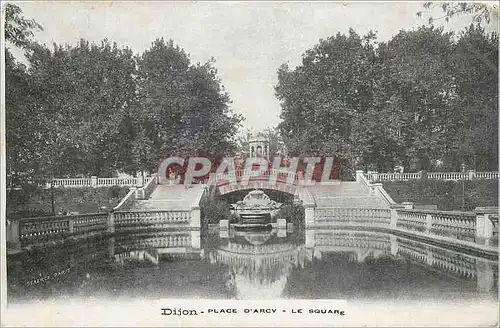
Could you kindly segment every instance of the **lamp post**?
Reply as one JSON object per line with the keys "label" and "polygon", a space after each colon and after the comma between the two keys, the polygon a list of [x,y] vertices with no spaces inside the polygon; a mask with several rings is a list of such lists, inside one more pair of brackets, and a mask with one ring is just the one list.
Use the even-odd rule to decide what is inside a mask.
{"label": "lamp post", "polygon": [[464,173],[462,176],[462,210],[465,211],[465,169],[466,166],[463,162],[461,166],[462,168],[462,173]]}

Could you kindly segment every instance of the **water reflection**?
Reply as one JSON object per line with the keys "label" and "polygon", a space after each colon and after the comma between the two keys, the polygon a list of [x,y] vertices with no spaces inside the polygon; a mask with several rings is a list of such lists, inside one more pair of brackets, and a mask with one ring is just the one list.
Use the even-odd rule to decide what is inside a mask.
{"label": "water reflection", "polygon": [[280,298],[286,285],[291,269],[295,267],[303,268],[306,261],[306,251],[303,241],[295,235],[291,235],[287,240],[286,230],[280,229],[269,232],[239,232],[231,230],[231,236],[226,236],[222,232],[222,240],[219,246],[209,251],[207,256],[211,263],[221,263],[227,267],[227,285],[232,291],[236,299],[276,299]]}
{"label": "water reflection", "polygon": [[8,292],[10,302],[67,297],[102,298],[144,298],[277,299],[282,298],[305,299],[374,299],[381,298],[402,299],[497,298],[498,262],[461,253],[410,239],[383,233],[342,230],[321,230],[275,229],[269,232],[215,231],[211,232],[177,231],[120,235],[106,240],[96,240],[63,248],[56,247],[8,258]]}

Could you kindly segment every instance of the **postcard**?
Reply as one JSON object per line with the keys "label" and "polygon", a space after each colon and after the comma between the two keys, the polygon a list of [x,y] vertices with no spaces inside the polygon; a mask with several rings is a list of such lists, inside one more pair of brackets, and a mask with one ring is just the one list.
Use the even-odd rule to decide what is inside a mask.
{"label": "postcard", "polygon": [[2,326],[243,327],[411,327],[498,327],[498,4],[494,2],[415,2],[147,1],[9,1],[2,4],[2,67],[1,140]]}

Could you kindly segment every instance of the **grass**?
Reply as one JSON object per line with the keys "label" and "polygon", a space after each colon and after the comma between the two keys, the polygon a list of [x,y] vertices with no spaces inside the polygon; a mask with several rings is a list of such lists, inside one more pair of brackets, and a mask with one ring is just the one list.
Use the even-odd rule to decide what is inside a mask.
{"label": "grass", "polygon": [[113,186],[109,187],[91,188],[93,187],[73,188],[35,189],[11,190],[7,192],[7,200],[6,204],[7,214],[7,218],[35,217],[40,216],[52,216],[52,197],[54,201],[54,209],[56,215],[63,215],[68,212],[89,213],[108,211],[118,204],[121,200],[128,192],[128,187]]}
{"label": "grass", "polygon": [[436,205],[438,210],[473,210],[477,207],[484,206],[498,206],[498,179],[490,180],[454,181],[448,181],[423,179],[421,180],[384,182],[383,187],[394,200],[399,203],[407,201],[413,202],[417,205]]}

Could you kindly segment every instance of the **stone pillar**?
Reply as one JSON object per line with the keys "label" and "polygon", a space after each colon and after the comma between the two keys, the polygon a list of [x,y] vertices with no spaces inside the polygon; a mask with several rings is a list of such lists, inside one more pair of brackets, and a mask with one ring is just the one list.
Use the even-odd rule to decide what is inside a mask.
{"label": "stone pillar", "polygon": [[278,219],[277,221],[277,225],[278,229],[286,229],[286,219]]}
{"label": "stone pillar", "polygon": [[402,204],[404,207],[404,209],[414,209],[414,203],[412,202],[403,202]]}
{"label": "stone pillar", "polygon": [[201,249],[201,234],[199,230],[195,231],[191,231],[190,233],[191,243],[191,247],[195,249]]}
{"label": "stone pillar", "polygon": [[137,180],[137,186],[140,187],[144,186],[144,177],[141,173],[141,175],[138,175]]}
{"label": "stone pillar", "polygon": [[374,182],[378,181],[378,173],[379,172],[376,171],[372,172],[372,180],[370,181]]}
{"label": "stone pillar", "polygon": [[201,228],[201,211],[199,207],[200,206],[193,206],[191,210],[191,216],[190,227],[195,228]]}
{"label": "stone pillar", "polygon": [[229,228],[229,220],[220,220],[219,223],[219,228],[221,231],[224,230],[228,230]]}
{"label": "stone pillar", "polygon": [[431,249],[429,247],[426,252],[426,263],[430,266],[432,266],[434,261],[434,255]]}
{"label": "stone pillar", "polygon": [[68,220],[68,232],[71,234],[75,233],[74,232],[74,219],[71,217],[69,217]]}
{"label": "stone pillar", "polygon": [[397,238],[396,236],[391,234],[390,236],[391,250],[391,255],[396,256],[397,256],[398,252],[398,245]]}
{"label": "stone pillar", "polygon": [[305,225],[306,227],[312,225],[314,225],[315,222],[314,215],[315,210],[313,206],[307,205],[305,205]]}
{"label": "stone pillar", "polygon": [[390,227],[393,229],[397,228],[397,226],[398,214],[396,209],[392,208],[391,211],[391,216]]}
{"label": "stone pillar", "polygon": [[115,220],[114,216],[115,216],[114,212],[110,212],[109,211],[107,220],[108,232],[110,233],[114,233],[115,231]]}
{"label": "stone pillar", "polygon": [[224,239],[229,238],[229,231],[226,229],[220,229],[219,232],[219,237]]}
{"label": "stone pillar", "polygon": [[493,224],[489,217],[489,213],[485,213],[477,212],[476,215],[476,242],[480,244],[489,245],[490,238],[492,237],[493,233]]}
{"label": "stone pillar", "polygon": [[7,223],[6,236],[6,243],[8,248],[14,250],[19,250],[21,246],[20,239],[20,232],[19,221],[17,220],[7,220],[6,223]]}
{"label": "stone pillar", "polygon": [[314,248],[315,244],[315,235],[314,237],[315,231],[313,230],[306,230],[305,233],[305,246],[308,248]]}
{"label": "stone pillar", "polygon": [[209,179],[210,177],[209,181],[210,181],[214,184],[216,184],[216,178],[217,174],[215,173],[209,173]]}
{"label": "stone pillar", "polygon": [[432,225],[432,218],[431,214],[426,214],[426,228],[425,232],[427,233],[431,233]]}
{"label": "stone pillar", "polygon": [[477,289],[481,292],[486,293],[490,293],[495,283],[494,273],[492,268],[490,264],[485,261],[479,261],[476,265],[477,281]]}
{"label": "stone pillar", "polygon": [[361,177],[364,173],[363,170],[356,170],[356,182],[360,182],[361,181]]}
{"label": "stone pillar", "polygon": [[97,187],[97,181],[98,183],[97,176],[91,176],[91,186],[93,187]]}
{"label": "stone pillar", "polygon": [[110,237],[108,240],[108,256],[111,258],[113,258],[115,254],[115,237]]}
{"label": "stone pillar", "polygon": [[277,237],[280,238],[285,238],[287,234],[287,233],[286,229],[278,229],[277,233]]}
{"label": "stone pillar", "polygon": [[476,171],[474,170],[469,170],[467,171],[468,175],[468,180],[472,180],[475,179]]}

